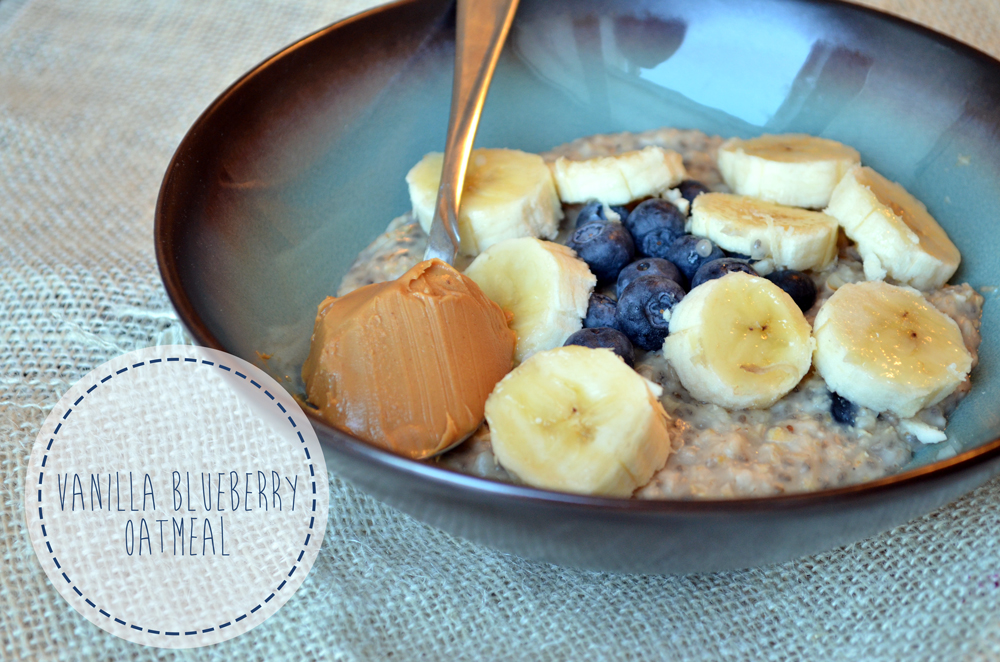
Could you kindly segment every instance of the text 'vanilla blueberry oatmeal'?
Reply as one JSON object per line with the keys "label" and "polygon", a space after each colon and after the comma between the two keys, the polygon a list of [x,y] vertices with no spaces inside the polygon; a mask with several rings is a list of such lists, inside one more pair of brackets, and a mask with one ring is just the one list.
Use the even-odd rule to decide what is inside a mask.
{"label": "text 'vanilla blueberry oatmeal'", "polygon": [[[663,129],[579,139],[540,155],[504,149],[473,150],[459,218],[461,245],[456,267],[468,284],[500,308],[515,339],[509,362],[490,356],[492,388],[466,421],[485,420],[465,442],[430,461],[465,473],[567,492],[648,499],[724,498],[795,493],[863,482],[897,472],[923,444],[937,444],[942,458],[955,452],[944,431],[948,417],[971,388],[969,375],[976,366],[983,298],[967,284],[946,285],[961,263],[959,251],[919,200],[863,163],[855,148],[806,134],[723,140],[697,131]],[[429,154],[406,176],[414,211],[392,221],[386,232],[360,254],[338,289],[337,297],[400,277],[422,260],[440,176],[441,155]],[[325,372],[327,402],[313,404],[343,413],[329,422],[367,439],[364,429],[342,425],[353,413],[336,399],[341,376]],[[381,385],[378,398],[386,411],[412,405],[392,402],[395,386]],[[321,353],[332,340],[317,331],[310,355]],[[424,378],[398,369],[417,385]]]}

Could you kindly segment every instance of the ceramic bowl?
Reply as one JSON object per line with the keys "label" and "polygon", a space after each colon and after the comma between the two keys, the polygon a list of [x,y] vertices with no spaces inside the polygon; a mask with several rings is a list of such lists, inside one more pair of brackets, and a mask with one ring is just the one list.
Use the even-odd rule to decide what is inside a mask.
{"label": "ceramic bowl", "polygon": [[[671,126],[746,137],[766,132],[805,132],[838,139],[859,149],[865,162],[918,195],[943,225],[964,255],[956,280],[980,287],[998,284],[1000,248],[1000,63],[958,42],[896,18],[844,3],[795,0],[523,1],[496,73],[480,126],[477,145],[541,151],[583,135]],[[199,118],[176,152],[164,179],[156,211],[157,255],[166,289],[195,342],[263,364],[295,394],[318,302],[333,292],[355,255],[410,206],[403,175],[424,153],[442,149],[448,113],[454,40],[453,14],[444,0],[418,0],[387,5],[321,30],[266,60],[223,93]],[[438,528],[530,559],[608,571],[675,573],[744,567],[789,559],[862,539],[935,509],[983,483],[1000,469],[1000,381],[996,373],[1000,329],[995,303],[986,302],[981,358],[971,393],[954,415],[948,432],[963,452],[939,461],[931,449],[918,455],[906,472],[846,488],[779,497],[700,501],[633,501],[577,496],[493,482],[398,457],[363,443],[312,418],[332,468],[370,494]]]}

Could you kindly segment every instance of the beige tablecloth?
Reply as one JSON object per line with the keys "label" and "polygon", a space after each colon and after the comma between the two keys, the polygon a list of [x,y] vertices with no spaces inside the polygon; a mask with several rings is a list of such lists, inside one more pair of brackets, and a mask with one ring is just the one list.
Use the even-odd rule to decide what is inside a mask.
{"label": "beige tablecloth", "polygon": [[[810,558],[755,570],[683,577],[613,576],[534,564],[453,538],[376,502],[333,477],[326,544],[303,588],[277,615],[246,635],[209,649],[175,652],[139,647],[102,632],[69,607],[47,581],[27,539],[22,503],[26,463],[33,439],[49,409],[75,379],[114,355],[142,346],[183,341],[182,333],[159,281],[152,242],[153,206],[163,171],[180,138],[205,106],[234,79],[269,54],[314,29],[373,4],[368,0],[257,0],[253,2],[2,0],[0,12],[0,380],[0,658],[5,659],[488,659],[622,659],[667,658],[927,660],[1000,658],[1000,484],[997,480],[950,506],[875,538]],[[882,1],[869,4],[912,18],[1000,57],[1000,8],[996,0]]]}

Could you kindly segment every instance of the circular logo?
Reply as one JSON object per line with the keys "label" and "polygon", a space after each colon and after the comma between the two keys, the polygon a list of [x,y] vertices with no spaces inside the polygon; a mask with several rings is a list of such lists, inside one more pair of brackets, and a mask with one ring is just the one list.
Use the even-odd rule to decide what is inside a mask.
{"label": "circular logo", "polygon": [[329,496],[326,469],[319,441],[302,410],[277,382],[255,366],[223,352],[190,346],[163,346],[131,352],[93,369],[64,395],[47,418],[35,442],[27,471],[25,509],[31,542],[45,572],[60,594],[90,621],[112,634],[137,643],[167,648],[186,648],[218,643],[248,631],[268,618],[290,599],[308,574],[323,541]]}

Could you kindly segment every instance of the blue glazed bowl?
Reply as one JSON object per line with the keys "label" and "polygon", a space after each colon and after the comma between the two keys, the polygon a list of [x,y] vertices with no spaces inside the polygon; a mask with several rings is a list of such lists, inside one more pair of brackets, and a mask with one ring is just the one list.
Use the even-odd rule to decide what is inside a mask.
{"label": "blue glazed bowl", "polygon": [[[1000,236],[995,216],[1000,204],[1000,63],[962,44],[904,21],[844,3],[797,0],[523,1],[496,74],[479,131],[478,146],[542,151],[584,135],[671,126],[746,137],[766,132],[806,132],[839,140],[858,148],[865,161],[924,201],[963,253],[963,263],[954,280],[981,287],[999,284]],[[219,97],[200,117],[181,144],[166,173],[156,211],[157,254],[165,287],[195,341],[252,360],[269,353],[265,366],[297,394],[317,303],[333,292],[355,255],[410,206],[403,175],[425,152],[442,149],[448,113],[454,40],[452,9],[442,0],[390,4],[321,30],[263,62]],[[985,482],[1000,469],[1000,379],[997,375],[1000,322],[995,303],[988,301],[983,320],[983,343],[971,393],[955,413],[948,432],[964,452],[941,462],[922,452],[905,472],[866,484],[791,496],[709,501],[630,501],[578,496],[492,482],[391,455],[312,419],[332,467],[366,491],[424,521],[464,537],[533,559],[609,571],[686,572],[743,567],[792,558],[861,539],[934,509]]]}

